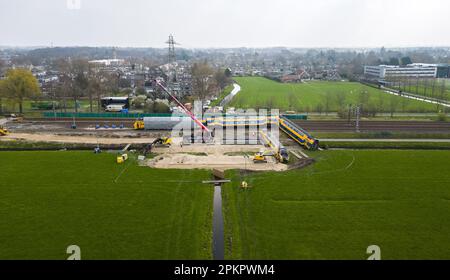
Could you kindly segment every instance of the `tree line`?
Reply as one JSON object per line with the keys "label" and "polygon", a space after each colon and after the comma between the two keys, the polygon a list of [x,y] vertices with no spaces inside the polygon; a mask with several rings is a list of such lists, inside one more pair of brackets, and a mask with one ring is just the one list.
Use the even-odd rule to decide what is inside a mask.
{"label": "tree line", "polygon": [[[100,110],[101,99],[106,93],[118,90],[117,81],[117,74],[104,72],[92,66],[85,60],[69,60],[61,59],[54,62],[53,68],[58,71],[58,81],[52,81],[45,85],[46,98],[50,98],[54,104],[57,102],[60,109],[66,113],[69,100],[73,101],[75,112],[78,112],[78,104],[80,99],[85,98],[89,99],[89,111],[93,112],[95,106],[99,112]],[[14,106],[19,105],[19,113],[24,113],[24,100],[38,100],[44,95],[38,81],[34,76],[31,71],[27,69],[18,68],[6,70],[4,79],[0,81],[0,105],[3,105],[3,99],[7,100]],[[0,109],[4,106],[0,106]]]}

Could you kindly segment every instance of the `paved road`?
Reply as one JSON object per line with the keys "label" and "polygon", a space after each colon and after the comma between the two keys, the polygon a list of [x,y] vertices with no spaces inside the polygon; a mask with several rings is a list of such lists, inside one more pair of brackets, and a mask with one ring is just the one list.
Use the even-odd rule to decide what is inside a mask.
{"label": "paved road", "polygon": [[406,92],[402,92],[401,94],[397,91],[387,88],[382,86],[381,89],[383,89],[385,93],[386,93],[403,97],[416,100],[434,104],[438,104],[445,107],[450,107],[450,104],[446,102],[443,102],[439,100],[432,99],[425,97],[421,97],[421,96]]}
{"label": "paved road", "polygon": [[234,96],[239,92],[240,92],[241,88],[238,84],[235,83],[233,84],[234,88],[229,95],[228,95],[220,102],[220,106],[224,107],[225,106],[229,103],[230,103]]}
{"label": "paved road", "polygon": [[450,139],[319,139],[319,141],[324,142],[420,142],[439,143],[450,143]]}

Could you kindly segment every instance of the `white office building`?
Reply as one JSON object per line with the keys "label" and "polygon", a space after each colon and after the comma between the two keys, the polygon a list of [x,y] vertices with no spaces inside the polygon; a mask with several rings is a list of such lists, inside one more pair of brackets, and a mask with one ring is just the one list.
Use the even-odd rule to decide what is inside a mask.
{"label": "white office building", "polygon": [[401,67],[399,66],[386,65],[372,66],[364,66],[364,73],[366,76],[375,77],[381,79],[385,79],[391,77],[404,77],[417,78],[415,77],[424,78],[436,78],[438,73],[438,65],[434,64],[425,64],[416,63]]}
{"label": "white office building", "polygon": [[91,64],[92,64],[104,66],[116,66],[123,65],[125,61],[122,59],[104,59],[100,60],[92,60],[88,62]]}

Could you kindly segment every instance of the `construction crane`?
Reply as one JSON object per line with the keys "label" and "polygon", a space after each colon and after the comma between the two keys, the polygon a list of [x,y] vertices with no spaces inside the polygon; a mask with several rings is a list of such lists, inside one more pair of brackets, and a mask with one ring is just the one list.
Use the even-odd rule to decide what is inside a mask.
{"label": "construction crane", "polygon": [[[178,100],[160,81],[156,80],[155,79],[155,84],[160,88],[184,111],[185,115],[186,114],[198,125],[202,128],[203,131],[206,131],[211,137],[211,131],[191,112],[187,109],[185,105]],[[143,120],[139,120],[134,123],[134,128],[137,129],[144,129],[144,124]]]}
{"label": "construction crane", "polygon": [[259,133],[262,142],[272,150],[269,152],[260,152],[256,154],[255,155],[253,159],[254,163],[262,163],[267,162],[266,157],[267,156],[274,156],[279,162],[284,163],[288,163],[289,161],[289,155],[287,150],[280,142],[280,141],[275,138],[269,133],[265,130],[261,130]]}
{"label": "construction crane", "polygon": [[165,93],[169,95],[172,99],[184,112],[185,113],[198,125],[202,128],[202,130],[207,132],[207,133],[211,134],[211,132],[201,121],[197,119],[195,115],[186,108],[185,105],[180,102],[164,85],[162,85],[160,81],[156,80],[155,81],[157,86],[159,86]]}

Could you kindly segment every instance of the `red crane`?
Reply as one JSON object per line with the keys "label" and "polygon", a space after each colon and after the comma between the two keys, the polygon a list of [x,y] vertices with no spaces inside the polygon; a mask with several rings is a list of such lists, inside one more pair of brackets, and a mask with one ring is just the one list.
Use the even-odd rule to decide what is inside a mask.
{"label": "red crane", "polygon": [[211,134],[210,130],[199,120],[197,119],[195,115],[186,108],[168,89],[163,85],[162,85],[160,81],[156,80],[155,81],[157,86],[159,86],[164,92],[168,94],[177,105],[182,108],[185,113],[190,116],[190,118],[202,128],[202,129],[210,134]]}

